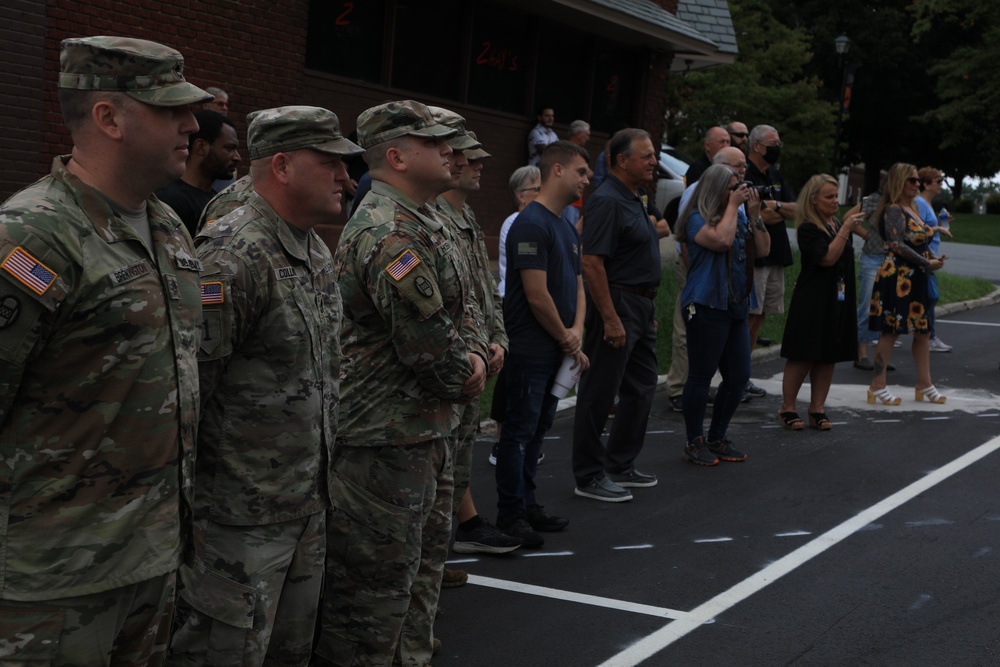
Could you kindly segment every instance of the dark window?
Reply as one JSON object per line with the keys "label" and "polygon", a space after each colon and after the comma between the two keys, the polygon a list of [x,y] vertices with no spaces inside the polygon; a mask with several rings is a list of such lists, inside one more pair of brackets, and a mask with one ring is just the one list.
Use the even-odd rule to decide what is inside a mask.
{"label": "dark window", "polygon": [[457,0],[436,0],[432,3],[422,0],[399,0],[396,7],[395,32],[396,37],[393,52],[392,87],[414,92],[417,96],[428,95],[450,99],[459,100],[461,88],[461,73],[464,26],[462,4]]}
{"label": "dark window", "polygon": [[640,53],[613,46],[609,43],[600,43],[597,48],[595,74],[592,94],[591,123],[593,129],[610,133],[617,125],[633,123],[634,115],[633,103],[639,95],[636,70],[640,65]]}
{"label": "dark window", "polygon": [[533,117],[542,106],[554,108],[557,123],[566,124],[578,119],[586,120],[586,101],[588,95],[591,41],[586,34],[554,23],[543,22],[539,37],[539,51],[535,87]]}
{"label": "dark window", "polygon": [[524,14],[505,7],[490,6],[476,3],[471,44],[469,75],[469,102],[476,105],[521,115],[525,114],[528,101],[525,97],[529,71],[531,67],[529,18]]}
{"label": "dark window", "polygon": [[306,56],[306,67],[380,84],[383,59],[384,32],[386,21],[386,0],[361,0],[354,2],[322,0],[310,0],[309,5]]}

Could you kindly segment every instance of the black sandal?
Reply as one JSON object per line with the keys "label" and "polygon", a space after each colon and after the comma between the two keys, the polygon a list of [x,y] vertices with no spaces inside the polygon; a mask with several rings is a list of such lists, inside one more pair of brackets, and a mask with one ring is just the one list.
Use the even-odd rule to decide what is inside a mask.
{"label": "black sandal", "polygon": [[831,430],[832,426],[832,423],[824,413],[813,413],[808,413],[810,425],[810,427],[818,430],[825,431]]}
{"label": "black sandal", "polygon": [[787,412],[779,412],[779,423],[786,429],[796,431],[804,429],[804,422],[795,411],[789,411]]}

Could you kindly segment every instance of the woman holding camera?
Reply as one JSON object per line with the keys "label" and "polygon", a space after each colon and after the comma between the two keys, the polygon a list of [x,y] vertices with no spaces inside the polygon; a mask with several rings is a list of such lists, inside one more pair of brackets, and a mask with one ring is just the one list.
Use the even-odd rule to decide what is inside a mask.
{"label": "woman holding camera", "polygon": [[[741,182],[729,167],[717,163],[704,172],[675,230],[679,242],[687,243],[689,258],[688,278],[680,298],[687,334],[689,369],[682,400],[687,438],[684,457],[693,463],[707,466],[716,465],[719,460],[736,462],[745,460],[748,455],[736,449],[727,435],[729,423],[739,404],[751,370],[747,317],[750,306],[757,304],[753,288],[753,256],[766,256],[770,249],[770,238],[760,218],[760,200],[755,190],[745,182]],[[703,424],[710,383],[717,368],[723,377],[714,401],[712,420],[706,441]]]}
{"label": "woman holding camera", "polygon": [[786,359],[782,387],[783,400],[779,413],[779,421],[783,427],[792,430],[801,430],[804,425],[796,410],[797,395],[806,377],[810,377],[809,425],[820,430],[830,430],[832,424],[825,412],[825,402],[831,386],[836,362],[854,360],[857,352],[854,259],[851,236],[865,218],[861,213],[849,215],[842,224],[835,217],[838,210],[838,183],[832,176],[823,174],[813,176],[801,191],[795,220],[798,246],[801,253],[801,269],[792,293],[782,341],[781,356]]}
{"label": "woman holding camera", "polygon": [[931,379],[929,360],[929,309],[928,273],[942,268],[945,256],[938,257],[928,248],[933,232],[918,216],[915,201],[919,193],[920,179],[914,165],[898,163],[890,168],[886,184],[886,191],[876,213],[880,233],[887,243],[888,251],[877,277],[871,300],[869,328],[881,332],[874,358],[874,376],[867,393],[868,403],[880,402],[884,405],[899,405],[901,400],[886,387],[886,370],[894,344],[900,334],[913,333],[912,355],[917,373],[916,401],[926,400],[933,403],[945,403],[946,399],[934,386]]}

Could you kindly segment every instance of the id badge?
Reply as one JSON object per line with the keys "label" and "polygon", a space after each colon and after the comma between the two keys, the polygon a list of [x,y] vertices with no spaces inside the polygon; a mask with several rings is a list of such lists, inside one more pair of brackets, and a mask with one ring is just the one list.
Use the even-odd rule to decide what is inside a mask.
{"label": "id badge", "polygon": [[838,279],[837,288],[837,300],[844,303],[846,294],[845,281],[843,277]]}

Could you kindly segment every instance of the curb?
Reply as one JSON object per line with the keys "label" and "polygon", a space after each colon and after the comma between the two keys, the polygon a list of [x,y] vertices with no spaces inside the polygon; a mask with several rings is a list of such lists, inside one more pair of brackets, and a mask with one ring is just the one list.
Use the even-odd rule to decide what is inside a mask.
{"label": "curb", "polygon": [[[1000,303],[1000,286],[991,293],[981,298],[966,301],[949,303],[936,308],[936,315],[946,315],[958,312],[962,312]],[[777,359],[780,352],[780,343],[771,345],[766,348],[759,348],[754,350],[751,355],[753,365],[765,363]],[[557,413],[575,407],[576,403],[576,396],[571,396],[560,400],[557,406]],[[491,427],[496,423],[491,419],[487,419],[480,422],[480,428]],[[667,375],[658,375],[657,386],[665,384]]]}

